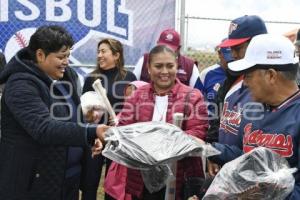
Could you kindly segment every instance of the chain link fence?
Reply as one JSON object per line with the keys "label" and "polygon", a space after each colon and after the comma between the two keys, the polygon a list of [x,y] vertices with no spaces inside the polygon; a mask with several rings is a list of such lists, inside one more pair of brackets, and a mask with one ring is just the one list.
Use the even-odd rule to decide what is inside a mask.
{"label": "chain link fence", "polygon": [[[218,18],[196,17],[190,16],[186,16],[185,19],[185,39],[183,42],[185,43],[186,49],[183,53],[198,61],[200,71],[207,67],[212,65],[218,62],[218,57],[215,51],[215,47],[221,42],[221,40],[227,37],[229,25],[233,19]],[[266,20],[266,25],[269,33],[279,34],[283,34],[288,32],[292,30],[300,28],[300,22],[276,21],[270,21]]]}
{"label": "chain link fence", "polygon": [[[175,9],[175,0],[167,0],[163,1],[155,0],[151,2],[144,0],[137,1],[131,0],[126,0],[72,1],[65,3],[62,1],[49,1],[31,0],[29,4],[24,1],[12,0],[1,0],[0,11],[0,51],[3,51],[8,61],[20,48],[27,46],[30,36],[39,26],[44,25],[56,24],[64,26],[73,36],[76,42],[70,60],[73,66],[85,66],[85,68],[78,68],[77,72],[83,75],[90,71],[88,67],[95,68],[97,49],[97,44],[100,39],[106,37],[113,37],[123,42],[126,66],[133,68],[140,57],[152,47],[154,46],[158,37],[160,32],[167,27],[174,27],[175,21],[174,13]],[[216,45],[227,35],[229,24],[232,19],[212,18],[203,17],[185,16],[185,36],[183,53],[193,58],[198,61],[200,70],[216,63],[218,59],[217,55],[214,51]],[[300,28],[300,22],[266,21],[269,32],[280,33],[287,32],[294,28]]]}
{"label": "chain link fence", "polygon": [[43,25],[59,25],[65,27],[72,35],[75,41],[70,58],[70,65],[74,67],[83,81],[84,75],[95,68],[97,56],[97,45],[100,40],[107,37],[119,40],[123,45],[124,51],[125,65],[132,68],[143,54],[156,44],[157,39],[161,31],[167,28],[173,28],[175,25],[175,0],[154,0],[150,1],[146,0],[106,0],[56,1],[34,0],[29,1],[11,0],[1,0],[0,9],[0,52],[4,52],[7,62],[22,48],[28,45],[30,37],[35,31],[39,27]]}
{"label": "chain link fence", "polygon": [[97,53],[97,43],[103,38],[109,37],[114,38],[122,42],[124,46],[124,50],[128,65],[132,65],[137,59],[135,55],[141,51],[137,48],[132,48],[133,42],[132,32],[133,24],[132,26],[133,17],[128,8],[133,5],[132,1],[127,1],[119,0],[113,1],[109,0],[89,1],[72,1],[68,3],[67,1],[50,1],[32,0],[31,3],[22,1],[12,0],[1,0],[0,11],[0,51],[2,51],[8,61],[22,48],[26,47],[29,43],[30,37],[38,27],[46,25],[56,25],[63,26],[72,36],[75,42],[70,59],[70,64],[77,71],[82,83],[84,76],[95,68]]}

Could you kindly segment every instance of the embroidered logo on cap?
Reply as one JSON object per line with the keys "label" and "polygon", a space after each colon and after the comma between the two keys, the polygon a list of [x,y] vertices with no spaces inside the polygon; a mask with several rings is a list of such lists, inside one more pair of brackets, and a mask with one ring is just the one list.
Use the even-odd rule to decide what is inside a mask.
{"label": "embroidered logo on cap", "polygon": [[234,23],[231,23],[229,27],[229,35],[238,28],[238,24]]}
{"label": "embroidered logo on cap", "polygon": [[282,57],[282,52],[280,51],[267,51],[267,59],[281,59]]}
{"label": "embroidered logo on cap", "polygon": [[166,35],[166,40],[171,41],[173,40],[174,36],[173,35],[169,33],[169,34]]}

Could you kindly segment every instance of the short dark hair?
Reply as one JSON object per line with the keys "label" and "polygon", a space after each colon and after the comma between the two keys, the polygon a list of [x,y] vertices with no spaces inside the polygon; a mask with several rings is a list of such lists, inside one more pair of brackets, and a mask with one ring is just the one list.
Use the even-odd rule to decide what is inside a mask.
{"label": "short dark hair", "polygon": [[[39,27],[36,31],[31,37],[29,42],[28,49],[31,51],[32,55],[35,55],[35,53],[38,49],[42,49],[44,52],[46,56],[51,53],[59,51],[63,46],[69,47],[70,48],[73,46],[74,42],[72,37],[63,27],[55,25],[51,25],[49,26],[43,26]],[[35,61],[35,56],[33,56],[34,59]]]}
{"label": "short dark hair", "polygon": [[292,81],[296,81],[297,77],[298,69],[299,68],[294,69],[290,71],[280,71],[280,72],[285,79]]}

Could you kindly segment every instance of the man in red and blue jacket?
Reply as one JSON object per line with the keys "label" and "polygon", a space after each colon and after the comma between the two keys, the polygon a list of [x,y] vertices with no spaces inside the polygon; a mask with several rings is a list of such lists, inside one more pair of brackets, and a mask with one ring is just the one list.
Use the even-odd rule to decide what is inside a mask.
{"label": "man in red and blue jacket", "polygon": [[[257,109],[257,104],[250,104],[243,108],[244,110],[241,123],[243,126],[238,131],[239,135],[243,135],[243,137],[239,137],[242,144],[242,151],[233,145],[226,145],[218,143],[212,145],[223,153],[219,156],[215,156],[213,160],[223,164],[239,156],[244,152],[248,152],[257,147],[261,146],[272,149],[275,152],[286,158],[291,167],[300,168],[299,138],[300,134],[300,92],[296,80],[299,59],[295,55],[295,47],[288,39],[283,36],[266,34],[256,36],[252,39],[246,51],[245,58],[229,64],[229,69],[235,73],[244,74],[244,83],[250,91],[252,100],[263,104],[263,109]],[[295,172],[295,184],[294,189],[287,199],[291,200],[300,199],[300,181],[299,172]]]}

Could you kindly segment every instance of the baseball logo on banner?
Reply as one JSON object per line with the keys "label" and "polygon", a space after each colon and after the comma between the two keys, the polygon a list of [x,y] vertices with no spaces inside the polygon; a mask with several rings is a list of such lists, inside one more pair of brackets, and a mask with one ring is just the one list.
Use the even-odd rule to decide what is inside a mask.
{"label": "baseball logo on banner", "polygon": [[25,28],[13,34],[12,37],[8,40],[4,50],[6,59],[10,60],[19,50],[27,46],[29,42],[30,38],[31,35],[35,32],[36,28]]}
{"label": "baseball logo on banner", "polygon": [[38,27],[45,25],[58,25],[62,26],[68,30],[74,38],[75,42],[70,58],[71,65],[95,65],[97,52],[97,43],[102,39],[107,37],[117,39],[123,44],[124,48],[126,65],[135,65],[141,55],[147,51],[154,45],[159,34],[164,28],[171,28],[175,26],[175,0],[165,0],[167,1],[153,0],[150,2],[147,0],[63,0],[32,0],[28,1],[22,0],[1,0],[0,9],[0,50],[4,53],[8,62],[18,50],[28,45],[30,37]]}

